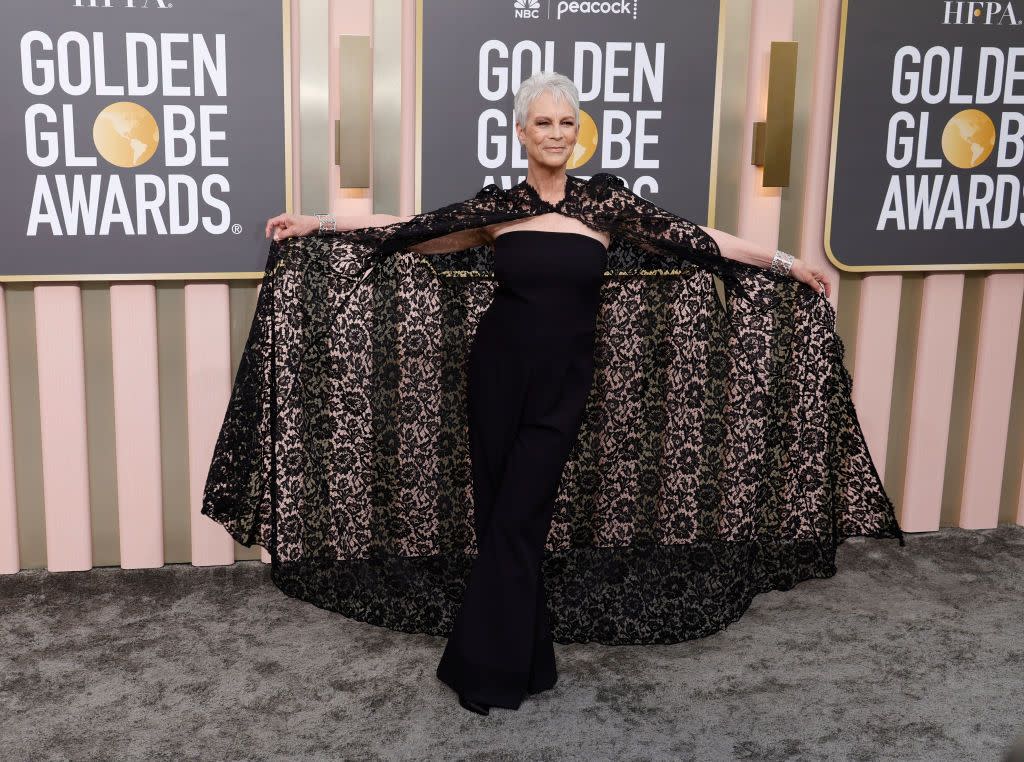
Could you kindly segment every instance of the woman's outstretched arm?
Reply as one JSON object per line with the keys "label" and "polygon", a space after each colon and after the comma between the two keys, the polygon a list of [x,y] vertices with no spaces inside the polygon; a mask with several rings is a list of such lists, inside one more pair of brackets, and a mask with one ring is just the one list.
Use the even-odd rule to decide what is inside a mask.
{"label": "woman's outstretched arm", "polygon": [[[687,248],[710,264],[718,257],[763,268],[769,268],[775,255],[775,251],[717,229],[697,224],[663,208],[639,195],[611,173],[599,173],[590,179],[596,183],[598,203],[609,205],[609,214],[617,215],[617,223],[636,239],[660,239],[677,247]],[[831,294],[831,286],[824,270],[816,266],[809,266],[797,258],[789,271],[790,276],[827,296]],[[708,238],[712,240],[715,251],[710,250]]]}
{"label": "woman's outstretched arm", "polygon": [[[299,215],[284,213],[266,220],[265,237],[279,240],[295,236],[301,236],[313,234],[319,232],[319,219],[313,215]],[[396,223],[404,223],[411,219],[411,216],[399,216],[384,214],[370,214],[368,215],[345,215],[336,218],[336,231],[340,232],[372,227],[380,227]]]}
{"label": "woman's outstretched arm", "polygon": [[[437,237],[406,247],[408,250],[423,254],[443,253],[457,251],[490,242],[491,238],[487,229],[482,227],[455,232]],[[293,215],[285,213],[269,219],[266,225],[266,236],[279,240],[290,237],[316,234],[319,229],[319,219],[312,215]],[[405,223],[412,219],[413,215],[401,216],[377,213],[365,215],[344,215],[336,218],[335,232],[342,232],[374,227],[382,227],[398,223]]]}
{"label": "woman's outstretched arm", "polygon": [[[720,230],[702,225],[697,225],[714,239],[723,257],[768,269],[771,264],[775,251],[762,246],[753,241],[741,238]],[[826,296],[830,296],[831,285],[825,272],[820,268],[808,266],[798,259],[793,262],[791,273],[793,277],[820,291],[823,287]]]}

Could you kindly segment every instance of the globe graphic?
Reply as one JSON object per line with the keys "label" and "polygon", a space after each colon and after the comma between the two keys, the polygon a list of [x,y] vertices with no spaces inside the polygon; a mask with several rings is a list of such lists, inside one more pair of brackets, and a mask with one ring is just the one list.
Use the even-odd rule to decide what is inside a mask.
{"label": "globe graphic", "polygon": [[154,154],[159,144],[159,128],[153,115],[145,108],[133,102],[115,102],[104,108],[97,116],[93,125],[93,141],[99,154],[110,163],[118,167],[129,168],[137,167],[148,161]]}
{"label": "globe graphic", "polygon": [[595,154],[598,143],[598,132],[596,124],[592,117],[582,109],[580,109],[580,122],[576,145],[567,162],[567,169],[575,169],[585,164]]}
{"label": "globe graphic", "polygon": [[987,159],[994,148],[996,132],[995,125],[988,115],[978,109],[966,109],[952,116],[943,130],[941,142],[943,152],[947,160],[957,168],[968,169],[976,167]]}

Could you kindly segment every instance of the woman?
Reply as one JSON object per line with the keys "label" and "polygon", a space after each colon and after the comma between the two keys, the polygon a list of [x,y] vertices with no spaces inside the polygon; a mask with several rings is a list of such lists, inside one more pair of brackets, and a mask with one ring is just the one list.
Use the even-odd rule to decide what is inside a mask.
{"label": "woman", "polygon": [[[266,222],[266,235],[274,240],[347,234],[363,243],[377,261],[402,249],[420,254],[493,250],[493,272],[498,280],[490,302],[479,319],[466,362],[466,417],[471,468],[475,553],[454,621],[429,631],[449,631],[449,638],[437,669],[437,676],[458,693],[461,706],[486,716],[490,706],[516,709],[526,695],[541,692],[556,684],[552,625],[542,572],[560,483],[585,421],[607,420],[593,412],[585,417],[595,374],[595,340],[609,250],[627,259],[661,247],[726,278],[730,290],[772,303],[777,296],[743,275],[744,269],[770,269],[827,296],[831,288],[824,271],[715,229],[695,225],[638,198],[603,173],[585,184],[565,172],[579,133],[579,93],[568,77],[542,71],[522,83],[515,96],[516,135],[528,154],[527,179],[507,193],[489,185],[472,201],[401,219],[387,215],[343,217],[339,225],[328,215],[279,215]],[[902,537],[880,485],[871,483],[873,511],[855,510],[862,523],[836,529],[834,506],[828,510],[798,508],[787,524],[768,524],[765,534],[788,555],[760,563],[763,544],[753,543],[749,533],[738,536],[753,515],[697,509],[699,529],[667,526],[684,515],[660,509],[657,497],[667,494],[667,487],[644,480],[648,509],[629,529],[650,529],[665,545],[638,545],[639,553],[614,548],[611,555],[578,552],[586,542],[563,537],[563,544],[573,547],[557,559],[557,612],[578,611],[582,618],[615,599],[617,626],[623,634],[606,642],[672,642],[710,632],[735,619],[759,590],[790,585],[809,576],[828,576],[829,549],[851,533]],[[366,605],[336,602],[339,588],[349,596],[356,587],[384,586],[380,578],[394,575],[388,598],[404,603],[414,597],[404,591],[437,572],[420,564],[413,573],[405,561],[448,556],[415,553],[360,566],[356,578],[326,583],[323,563],[314,573],[306,563],[301,583],[283,573],[274,580],[288,593],[359,618],[404,629],[412,619],[393,612],[369,614]],[[228,509],[229,477],[224,475],[238,466],[226,420],[208,484],[203,513],[219,520],[245,545],[266,536],[279,553],[281,530],[265,528],[277,519],[276,509],[265,522],[246,516],[245,528],[240,524],[237,493]],[[268,265],[268,273],[307,268],[280,292],[317,286],[329,273],[345,271],[350,249],[324,266],[324,258],[308,253],[303,265],[294,264],[294,258]],[[738,341],[710,341],[711,364],[748,362],[755,333],[764,329],[744,315],[750,331],[736,334]],[[877,477],[863,449],[821,467],[845,472],[844,485]],[[793,306],[795,327],[822,325],[819,298],[785,293]],[[829,361],[827,392],[814,392],[826,406],[849,391],[832,383],[841,371],[832,344],[818,354]],[[769,487],[759,478],[733,484],[736,494],[751,486],[751,497],[764,504],[790,487]],[[685,599],[721,608],[698,623],[693,612],[656,613]],[[730,462],[720,435],[705,447],[725,474],[743,470],[739,461]],[[335,515],[314,533],[335,550],[344,542]],[[613,592],[583,614],[579,582]],[[640,634],[632,628],[641,618],[674,619],[674,629]],[[656,437],[673,428],[671,416],[693,419],[678,406],[667,420],[663,411],[649,427]],[[751,378],[790,382],[780,371],[759,372],[757,357],[741,372]],[[711,410],[701,429],[718,428],[711,383],[697,407]],[[657,587],[670,575],[658,571],[690,568],[689,583],[672,582],[674,592]],[[242,361],[233,404],[243,405],[238,390],[258,360]],[[571,519],[574,537],[583,537],[595,524],[593,517]],[[763,473],[765,453],[751,454],[749,444],[742,444],[753,470]],[[722,325],[720,312],[693,313],[711,328]],[[790,360],[798,375],[814,374],[812,361]],[[689,555],[678,555],[685,537],[701,539]],[[623,460],[629,452],[621,437],[608,435]],[[787,446],[796,453],[806,446],[802,430]],[[811,571],[807,548],[825,548]],[[300,312],[305,337],[310,334],[310,307]],[[302,540],[307,543],[312,515],[302,518]],[[298,364],[286,361],[289,378],[299,377]],[[793,531],[803,537],[803,544],[784,544]],[[333,588],[330,597],[311,593],[312,588]],[[602,351],[599,369],[604,375],[610,366]],[[699,303],[711,305],[706,287],[699,294]],[[859,426],[846,420],[847,433],[860,434]],[[384,534],[384,529],[366,529],[365,538]],[[856,436],[848,438],[843,447],[863,445]],[[311,277],[308,268],[325,267],[323,275]],[[820,340],[805,342],[809,357]],[[753,412],[743,420],[751,425],[759,420]],[[636,462],[654,462],[648,455],[637,455]],[[318,343],[331,339],[325,326]],[[765,405],[752,393],[749,404]],[[683,597],[679,584],[692,584]],[[669,446],[654,451],[663,459]],[[406,525],[392,531],[410,534]],[[625,427],[636,430],[636,417]]]}

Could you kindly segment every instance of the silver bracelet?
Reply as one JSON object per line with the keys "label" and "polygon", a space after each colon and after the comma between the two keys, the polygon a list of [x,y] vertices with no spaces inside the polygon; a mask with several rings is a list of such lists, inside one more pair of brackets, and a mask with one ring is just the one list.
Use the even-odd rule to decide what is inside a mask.
{"label": "silver bracelet", "polygon": [[322,234],[326,232],[336,232],[336,220],[333,214],[326,213],[318,213],[314,215],[319,221],[319,225],[318,234]]}
{"label": "silver bracelet", "polygon": [[770,270],[774,273],[782,275],[788,275],[794,261],[794,257],[780,250],[776,250],[770,265]]}

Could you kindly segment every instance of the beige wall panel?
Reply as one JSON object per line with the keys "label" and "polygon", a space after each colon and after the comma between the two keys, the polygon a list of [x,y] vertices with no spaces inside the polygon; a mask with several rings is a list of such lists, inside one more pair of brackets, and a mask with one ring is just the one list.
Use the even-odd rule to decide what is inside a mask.
{"label": "beige wall panel", "polygon": [[165,563],[188,563],[191,557],[190,538],[189,492],[185,382],[184,294],[182,281],[161,281],[156,284],[161,433],[160,434],[164,546]]}
{"label": "beige wall panel", "polygon": [[16,503],[20,564],[23,569],[45,568],[47,563],[41,451],[41,440],[33,288],[32,284],[4,284],[9,361]]}
{"label": "beige wall panel", "polygon": [[13,573],[20,569],[20,562],[18,550],[17,503],[15,488],[13,431],[11,422],[10,369],[7,335],[6,301],[4,289],[0,286],[0,574]]}
{"label": "beige wall panel", "polygon": [[92,530],[92,566],[116,566],[120,564],[120,555],[113,385],[109,281],[89,281],[81,283],[82,316],[84,343],[86,409],[88,453],[90,522]]}

